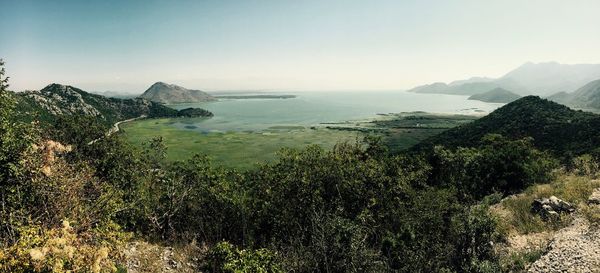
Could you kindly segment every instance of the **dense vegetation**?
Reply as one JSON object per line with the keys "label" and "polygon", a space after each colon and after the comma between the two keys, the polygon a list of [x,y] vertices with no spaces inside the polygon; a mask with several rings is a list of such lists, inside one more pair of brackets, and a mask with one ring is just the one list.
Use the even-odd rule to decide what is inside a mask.
{"label": "dense vegetation", "polygon": [[[42,134],[38,124],[21,122],[12,97],[5,91],[7,82],[1,73],[0,79],[0,270],[8,272],[91,272],[124,271],[121,247],[133,237],[164,242],[200,242],[210,247],[205,259],[200,262],[205,270],[216,272],[386,272],[498,272],[501,268],[491,242],[502,241],[503,234],[482,200],[489,194],[504,195],[520,191],[531,184],[548,181],[557,163],[546,153],[535,148],[536,140],[489,135],[482,136],[468,148],[448,148],[436,146],[426,153],[391,155],[378,138],[368,138],[358,143],[340,143],[330,151],[315,145],[303,150],[283,149],[277,161],[243,172],[213,166],[207,157],[198,155],[186,160],[169,163],[164,160],[167,148],[159,137],[147,143],[142,150],[130,145],[117,133],[91,142],[105,132],[98,119],[79,115],[63,116]],[[574,119],[583,113],[574,114],[563,109],[558,115],[570,113]],[[525,103],[538,99],[526,98]]]}
{"label": "dense vegetation", "polygon": [[209,117],[213,116],[213,113],[204,109],[198,108],[186,108],[178,111],[177,114],[178,117]]}
{"label": "dense vegetation", "polygon": [[436,145],[442,144],[449,147],[466,147],[477,146],[486,134],[500,134],[515,139],[531,137],[534,145],[543,150],[548,150],[561,159],[568,159],[574,156],[594,152],[600,145],[600,116],[589,112],[577,111],[551,101],[534,96],[527,96],[500,108],[486,116],[475,121],[446,131],[427,140],[417,145],[416,150],[430,149]]}

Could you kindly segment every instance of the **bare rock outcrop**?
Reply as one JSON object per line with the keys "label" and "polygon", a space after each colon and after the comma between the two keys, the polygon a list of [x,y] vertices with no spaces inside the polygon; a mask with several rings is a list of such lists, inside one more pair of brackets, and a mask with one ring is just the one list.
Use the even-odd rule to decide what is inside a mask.
{"label": "bare rock outcrop", "polygon": [[557,196],[552,196],[549,198],[535,199],[532,204],[531,208],[532,212],[538,214],[545,220],[556,220],[560,219],[560,213],[571,213],[575,211],[575,207],[569,203],[556,197]]}

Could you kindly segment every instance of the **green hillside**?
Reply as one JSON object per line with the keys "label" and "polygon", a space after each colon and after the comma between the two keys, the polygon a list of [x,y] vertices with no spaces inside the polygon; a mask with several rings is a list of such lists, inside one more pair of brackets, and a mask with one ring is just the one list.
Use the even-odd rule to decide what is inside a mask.
{"label": "green hillside", "polygon": [[451,129],[428,139],[418,145],[414,149],[422,149],[438,145],[443,145],[451,147],[466,147],[478,145],[483,136],[490,134],[499,134],[514,139],[529,137],[533,138],[534,144],[539,148],[549,150],[560,156],[567,156],[581,154],[594,149],[600,145],[600,115],[587,112],[573,110],[563,105],[535,96],[527,96],[504,106],[486,116],[471,123]]}

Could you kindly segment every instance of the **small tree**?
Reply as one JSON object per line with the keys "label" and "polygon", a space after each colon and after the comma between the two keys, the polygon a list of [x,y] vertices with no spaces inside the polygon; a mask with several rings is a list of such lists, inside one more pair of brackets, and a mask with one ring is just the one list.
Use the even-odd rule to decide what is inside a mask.
{"label": "small tree", "polygon": [[3,185],[9,174],[14,168],[13,164],[17,162],[14,157],[14,144],[16,137],[14,130],[14,126],[11,125],[14,107],[14,102],[7,91],[8,86],[8,79],[5,75],[4,61],[0,58],[0,166],[3,166],[0,169],[0,186]]}
{"label": "small tree", "polygon": [[16,102],[14,97],[11,93],[7,91],[8,85],[8,77],[5,76],[4,62],[0,58],[0,245],[2,241],[10,241],[16,239],[16,226],[28,216],[23,211],[25,204],[24,198],[27,198],[27,188],[30,184],[21,179],[26,168],[23,167],[24,161],[24,155],[32,145],[35,133],[31,130],[31,126],[17,121],[15,109]]}

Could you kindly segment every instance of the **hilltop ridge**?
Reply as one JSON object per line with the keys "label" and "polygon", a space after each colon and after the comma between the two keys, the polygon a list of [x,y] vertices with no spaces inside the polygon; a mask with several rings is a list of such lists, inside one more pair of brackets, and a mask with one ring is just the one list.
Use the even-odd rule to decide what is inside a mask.
{"label": "hilltop ridge", "polygon": [[182,103],[191,103],[209,101],[215,100],[215,98],[207,93],[200,90],[193,90],[185,88],[180,86],[159,81],[155,83],[146,90],[140,97],[151,101],[165,104]]}
{"label": "hilltop ridge", "polygon": [[567,154],[581,154],[596,149],[600,144],[600,115],[573,109],[555,102],[535,96],[527,96],[508,104],[479,119],[467,124],[453,128],[425,140],[414,148],[418,150],[438,145],[442,145],[450,147],[470,147],[478,145],[483,137],[488,134],[499,134],[514,139],[529,137],[533,138],[534,145],[542,149],[551,151],[558,156],[567,156]]}
{"label": "hilltop ridge", "polygon": [[[142,116],[152,117],[174,117],[179,116],[180,111],[170,108],[159,103],[140,98],[126,99],[108,98],[101,95],[93,94],[72,86],[53,83],[38,91],[29,91],[14,93],[18,103],[17,107],[21,112],[30,113],[36,113],[39,119],[43,121],[52,121],[56,116],[67,115],[82,115],[96,118],[104,124],[111,125],[118,121],[135,118]],[[201,114],[204,116],[212,116],[212,113],[205,111],[195,111],[194,114]],[[186,116],[190,113],[188,109]]]}
{"label": "hilltop ridge", "polygon": [[455,81],[449,84],[440,82],[427,85],[418,86],[409,90],[409,92],[424,93],[434,93],[458,95],[472,95],[486,92],[499,87],[510,90],[519,95],[535,95],[546,96],[560,92],[570,92],[593,80],[600,79],[600,64],[562,64],[555,62],[550,62],[536,63],[528,62],[508,72],[502,77],[495,79],[476,77],[466,80]]}

